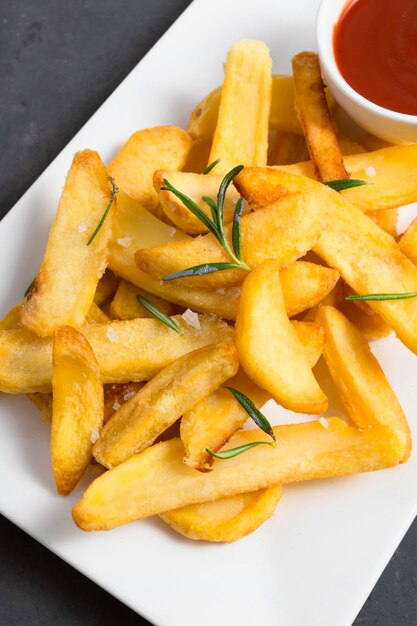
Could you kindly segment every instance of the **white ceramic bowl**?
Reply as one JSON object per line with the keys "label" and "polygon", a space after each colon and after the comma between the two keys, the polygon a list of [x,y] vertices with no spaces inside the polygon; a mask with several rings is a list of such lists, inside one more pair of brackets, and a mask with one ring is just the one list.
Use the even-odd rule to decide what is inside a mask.
{"label": "white ceramic bowl", "polygon": [[337,102],[360,127],[381,138],[394,143],[402,143],[417,142],[417,116],[395,112],[373,103],[358,93],[348,84],[339,71],[335,60],[333,48],[333,28],[346,4],[346,0],[322,0],[317,17],[317,39],[321,66],[324,79]]}

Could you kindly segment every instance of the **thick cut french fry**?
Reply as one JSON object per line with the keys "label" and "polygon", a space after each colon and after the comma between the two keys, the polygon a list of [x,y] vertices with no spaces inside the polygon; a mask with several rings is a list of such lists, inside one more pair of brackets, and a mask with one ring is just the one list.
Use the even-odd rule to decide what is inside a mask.
{"label": "thick cut french fry", "polygon": [[26,395],[36,407],[41,411],[42,417],[46,423],[51,423],[52,419],[52,393],[30,393]]}
{"label": "thick cut french fry", "polygon": [[[417,201],[417,181],[415,175],[417,164],[417,144],[411,144],[388,147],[372,152],[345,156],[344,163],[346,168],[352,178],[364,180],[371,184],[344,190],[340,194],[347,198],[358,208],[365,212],[396,208]],[[306,162],[293,165],[281,166],[284,170],[312,178],[314,178],[314,168],[311,162]]]}
{"label": "thick cut french fry", "polygon": [[417,265],[417,217],[409,226],[406,230],[401,237],[399,241],[399,246],[403,254],[409,258],[413,263]]}
{"label": "thick cut french fry", "polygon": [[395,239],[397,238],[398,234],[397,229],[398,213],[398,209],[386,209],[388,210],[371,211],[366,214],[381,228]]}
{"label": "thick cut french fry", "polygon": [[21,321],[25,327],[41,336],[51,335],[57,327],[68,324],[77,327],[81,326],[93,301],[98,281],[106,268],[108,243],[111,237],[113,216],[115,210],[113,206],[93,242],[88,246],[88,241],[100,221],[109,202],[112,189],[104,166],[96,152],[85,150],[76,154],[71,165],[60,200],[56,217],[50,231],[45,255],[33,287],[22,306]]}
{"label": "thick cut french fry", "polygon": [[284,297],[285,305],[288,317],[291,317],[305,310],[314,306],[324,299],[332,290],[339,280],[339,274],[336,270],[313,263],[298,261],[288,267],[280,272],[280,279]]}
{"label": "thick cut french fry", "polygon": [[278,132],[274,138],[273,144],[270,148],[268,158],[268,165],[286,165],[293,164],[305,161],[309,159],[309,152],[303,135],[295,134],[297,133]]}
{"label": "thick cut french fry", "polygon": [[203,136],[193,141],[191,149],[188,155],[187,160],[183,168],[183,172],[197,173],[199,174],[206,169],[212,145],[212,135],[208,136]]}
{"label": "thick cut french fry", "polygon": [[192,140],[186,131],[174,126],[159,126],[138,131],[131,136],[126,143],[119,151],[108,167],[109,174],[115,179],[119,188],[129,196],[139,202],[147,209],[159,217],[164,216],[159,206],[158,197],[153,186],[153,175],[156,169],[170,169],[175,170],[182,169],[185,163],[192,144]]}
{"label": "thick cut french fry", "polygon": [[233,542],[251,533],[272,516],[278,504],[283,492],[282,486],[275,486],[256,491],[252,493],[240,494],[211,502],[191,505],[161,514],[161,518],[176,531],[190,539],[214,542]]}
{"label": "thick cut french fry", "polygon": [[348,178],[348,174],[344,166],[335,130],[325,96],[318,55],[311,52],[302,52],[292,58],[292,63],[294,78],[294,92],[296,108],[306,141],[317,178],[322,181],[336,180]]}
{"label": "thick cut french fry", "polygon": [[93,451],[96,461],[109,468],[116,466],[128,458],[153,444],[157,437],[197,403],[237,372],[238,366],[237,353],[235,347],[229,344],[219,344],[215,346],[207,346],[184,356],[163,369],[112,416],[103,429]]}
{"label": "thick cut french fry", "polygon": [[274,260],[269,260],[262,263],[250,273],[243,286],[236,323],[236,344],[238,349],[240,363],[248,375],[252,379],[261,387],[267,390],[278,403],[291,410],[304,413],[321,413],[327,409],[327,400],[314,377],[305,352],[296,332],[287,317],[279,276],[279,264]]}
{"label": "thick cut french fry", "polygon": [[[288,266],[314,246],[325,224],[324,218],[326,214],[321,191],[316,196],[321,196],[320,201],[316,201],[313,192],[283,196],[274,204],[242,217],[241,226],[242,257],[251,268],[267,258],[274,258],[281,268]],[[231,260],[210,233],[197,238],[140,250],[136,251],[135,258],[140,269],[157,278],[203,263],[226,262]],[[200,276],[193,276],[173,281],[185,283],[191,287],[210,288],[223,287],[236,284],[244,280],[246,272],[240,269],[229,269]],[[226,237],[231,240],[231,224],[225,227]],[[290,177],[295,180],[296,176]]]}
{"label": "thick cut french fry", "polygon": [[[104,304],[114,296],[118,286],[120,280],[111,270],[107,269],[99,281],[96,290],[94,297],[94,303],[100,306]],[[118,217],[116,214],[113,221],[113,228],[117,221]]]}
{"label": "thick cut french fry", "polygon": [[371,352],[368,344],[359,331],[346,318],[343,314],[333,307],[325,306],[319,309],[316,319],[324,328],[326,335],[326,342],[323,354],[335,385],[351,420],[360,428],[378,425],[389,426],[401,433],[404,440],[404,455],[402,462],[407,460],[411,451],[411,436],[406,417],[378,362]]}
{"label": "thick cut french fry", "polygon": [[[92,347],[100,366],[103,383],[114,383],[139,382],[149,379],[165,366],[191,351],[210,344],[224,342],[229,343],[234,341],[234,329],[223,322],[210,316],[200,315],[199,320],[201,328],[198,330],[188,325],[180,315],[173,318],[182,329],[183,334],[179,335],[156,319],[140,318],[136,320],[118,321],[102,325],[96,324],[82,328],[83,332]],[[52,362],[52,340],[48,338],[41,338],[24,329],[0,331],[0,391],[12,393],[49,392],[51,388]]]}
{"label": "thick cut french fry", "polygon": [[[83,530],[107,530],[132,521],[200,502],[206,502],[279,484],[330,477],[342,476],[381,469],[398,464],[404,456],[404,438],[398,431],[386,426],[375,426],[362,432],[337,418],[330,418],[325,429],[318,421],[277,427],[273,429],[277,439],[277,447],[258,446],[232,459],[215,461],[213,471],[207,473],[197,472],[183,463],[183,443],[176,439],[155,445],[101,476],[93,482],[73,509],[74,522]],[[269,437],[257,430],[237,433],[228,444],[227,449]]]}
{"label": "thick cut french fry", "polygon": [[153,317],[151,313],[144,307],[140,304],[135,295],[139,295],[143,297],[168,315],[172,315],[174,311],[174,306],[169,302],[165,300],[147,292],[131,283],[122,279],[110,306],[110,314],[112,318],[124,320],[135,319],[141,317]]}
{"label": "thick cut french fry", "polygon": [[[341,194],[311,179],[308,183],[310,189],[314,186],[317,192],[322,194],[323,223],[328,225],[323,228],[320,239],[313,249],[328,265],[338,270],[342,277],[357,294],[364,295],[370,293],[417,292],[417,268],[400,250],[395,241],[369,218],[354,206]],[[370,306],[381,316],[410,350],[417,352],[417,299],[403,299],[369,302]],[[284,172],[281,180],[278,170],[266,168],[248,168],[248,173],[254,183],[253,188],[259,191],[261,183],[267,188],[266,195],[271,196],[276,185],[286,184],[288,173]],[[236,184],[241,185],[240,179]]]}
{"label": "thick cut french fry", "polygon": [[93,441],[98,437],[103,423],[103,386],[101,382],[99,366],[90,345],[84,336],[73,328],[64,325],[55,331],[53,343],[53,367],[52,380],[53,394],[51,440],[51,455],[53,471],[58,493],[62,495],[68,495],[75,488],[92,458]]}
{"label": "thick cut french fry", "polygon": [[[269,124],[270,128],[278,131],[285,132],[302,134],[302,129],[296,114],[294,104],[294,88],[293,77],[290,75],[284,75],[276,74],[272,76],[272,97]],[[221,87],[218,87],[207,95],[195,108],[192,113],[188,128],[189,134],[195,139],[211,137],[215,130],[217,122],[221,96]],[[332,112],[336,110],[337,106],[330,93],[326,92],[328,104]]]}
{"label": "thick cut french fry", "polygon": [[[213,456],[206,452],[206,448],[215,451],[219,450],[234,433],[241,428],[248,419],[248,415],[230,392],[223,389],[218,389],[195,405],[192,409],[184,414],[181,421],[180,433],[186,452],[185,461],[189,466],[202,471],[209,469],[213,461]],[[323,351],[325,339],[325,332],[317,323],[291,322],[301,344],[305,350],[310,367],[314,367]],[[261,388],[247,376],[241,368],[236,376],[226,384],[242,392],[259,408],[271,398],[271,394]]]}
{"label": "thick cut french fry", "polygon": [[231,47],[228,54],[225,69],[225,78],[222,88],[217,122],[208,163],[221,159],[215,169],[224,174],[237,165],[267,165],[268,131],[272,92],[272,61],[267,47],[263,42],[249,39],[240,41]]}
{"label": "thick cut french fry", "polygon": [[[166,215],[174,225],[178,226],[183,231],[194,235],[208,232],[207,227],[187,209],[184,205],[172,192],[165,190],[163,180],[166,179],[176,188],[196,202],[207,215],[211,216],[210,210],[207,204],[202,200],[203,196],[216,198],[223,175],[214,172],[209,175],[197,174],[182,172],[172,172],[157,170],[154,176],[154,184],[159,196],[160,203]],[[233,219],[235,204],[240,197],[232,183],[226,193],[224,205],[224,223],[230,223]]]}
{"label": "thick cut french fry", "polygon": [[122,384],[112,384],[104,386],[104,423],[106,423],[114,413],[138,391],[142,387],[144,383],[137,383],[130,382]]}
{"label": "thick cut french fry", "polygon": [[93,302],[91,305],[89,310],[85,318],[83,326],[93,324],[99,324],[108,323],[109,319],[107,315],[102,311],[98,305]]}

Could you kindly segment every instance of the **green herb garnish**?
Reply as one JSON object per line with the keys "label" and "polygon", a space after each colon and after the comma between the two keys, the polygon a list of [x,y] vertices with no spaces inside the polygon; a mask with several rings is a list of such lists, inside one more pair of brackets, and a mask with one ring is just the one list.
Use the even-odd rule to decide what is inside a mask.
{"label": "green herb garnish", "polygon": [[163,190],[167,190],[173,193],[195,217],[201,221],[217,240],[233,262],[210,263],[202,264],[164,276],[162,280],[170,280],[192,276],[203,275],[227,269],[242,269],[249,272],[251,268],[242,260],[241,251],[241,234],[240,227],[244,201],[241,197],[236,204],[234,215],[232,234],[232,249],[226,239],[224,228],[224,203],[227,190],[236,175],[243,169],[244,165],[238,165],[225,175],[220,185],[217,197],[217,202],[208,197],[202,197],[203,201],[207,204],[211,212],[211,219],[201,208],[197,203],[171,185],[165,178]]}
{"label": "green herb garnish", "polygon": [[170,328],[179,334],[183,334],[183,332],[176,322],[167,315],[160,309],[155,305],[142,296],[136,293],[136,297],[139,303],[147,310],[156,318]]}
{"label": "green herb garnish", "polygon": [[380,301],[397,300],[413,298],[417,297],[417,292],[407,292],[403,293],[376,293],[360,295],[356,295],[346,296],[345,300],[354,301]]}
{"label": "green herb garnish", "polygon": [[214,168],[221,160],[222,159],[218,158],[206,167],[201,173],[204,175],[206,175],[211,172]]}
{"label": "green herb garnish", "polygon": [[268,420],[257,408],[251,400],[245,395],[241,392],[231,387],[227,386],[222,386],[231,392],[242,407],[248,414],[253,420],[258,427],[264,432],[270,436],[275,442],[276,437]]}
{"label": "green herb garnish", "polygon": [[24,297],[27,297],[32,289],[34,285],[36,278],[36,276],[32,281],[27,288],[24,293]]}
{"label": "green herb garnish", "polygon": [[112,191],[110,195],[110,199],[108,204],[99,223],[87,242],[87,247],[93,242],[104,223],[106,219],[112,205],[114,201],[115,197],[119,190],[113,178],[109,176],[109,179],[112,186]]}
{"label": "green herb garnish", "polygon": [[369,182],[364,180],[356,179],[341,179],[339,180],[335,180],[324,182],[323,184],[329,187],[338,192],[348,189],[369,184]]}
{"label": "green herb garnish", "polygon": [[239,455],[254,447],[261,445],[267,445],[275,447],[275,443],[267,441],[255,441],[238,447],[229,449],[224,451],[215,452],[210,450],[211,449],[206,448],[205,451],[214,457],[220,459],[229,459]]}

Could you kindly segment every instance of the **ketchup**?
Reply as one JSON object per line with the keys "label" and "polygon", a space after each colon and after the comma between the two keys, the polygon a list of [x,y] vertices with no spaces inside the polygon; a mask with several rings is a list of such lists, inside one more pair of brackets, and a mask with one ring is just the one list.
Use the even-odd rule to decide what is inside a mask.
{"label": "ketchup", "polygon": [[417,115],[417,0],[353,0],[347,4],[334,28],[333,43],[335,57],[338,68],[344,78],[353,89],[372,102],[388,109],[403,113]]}

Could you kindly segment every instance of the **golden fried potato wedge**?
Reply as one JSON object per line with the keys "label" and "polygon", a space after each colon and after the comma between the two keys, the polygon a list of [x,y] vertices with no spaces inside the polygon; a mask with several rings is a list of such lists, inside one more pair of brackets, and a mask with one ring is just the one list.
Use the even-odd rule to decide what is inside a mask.
{"label": "golden fried potato wedge", "polygon": [[98,305],[93,302],[90,307],[85,319],[83,326],[97,323],[99,324],[108,323],[109,319],[107,315],[102,311]]}
{"label": "golden fried potato wedge", "polygon": [[[318,193],[320,201],[316,201],[312,192],[284,196],[268,207],[243,216],[241,222],[242,257],[251,268],[267,258],[274,258],[281,268],[288,266],[314,246],[325,224],[326,214],[321,189]],[[164,276],[199,264],[231,261],[211,233],[196,238],[139,250],[134,255],[139,268],[153,276],[160,279]],[[247,273],[240,269],[227,269],[202,276],[193,276],[172,281],[192,287],[209,288],[220,288],[242,282]],[[231,224],[225,228],[227,238],[231,239]]]}
{"label": "golden fried potato wedge", "polygon": [[208,395],[217,387],[236,373],[238,368],[237,352],[234,346],[229,344],[220,344],[213,346],[207,346],[184,356],[164,368],[113,415],[102,430],[100,438],[95,445],[93,452],[97,461],[106,467],[111,468],[121,463],[134,454],[142,451],[154,443],[155,439],[176,421],[195,404]]}
{"label": "golden fried potato wedge", "polygon": [[335,385],[350,418],[360,428],[378,425],[388,426],[398,431],[404,439],[404,457],[400,460],[404,463],[409,457],[411,450],[411,436],[408,423],[400,405],[377,360],[371,352],[368,343],[354,325],[350,323],[342,313],[333,307],[325,306],[319,309],[316,320],[324,327],[326,335],[326,342],[323,354]]}
{"label": "golden fried potato wedge", "polygon": [[40,411],[42,415],[43,420],[47,423],[51,423],[52,419],[52,393],[30,393],[26,395],[31,401]]}
{"label": "golden fried potato wedge", "polygon": [[[279,484],[330,477],[342,476],[380,469],[398,464],[404,456],[404,438],[398,431],[387,426],[377,426],[361,431],[354,427],[349,427],[339,418],[328,418],[328,428],[324,428],[319,421],[277,427],[273,429],[277,439],[276,447],[260,445],[232,459],[215,461],[213,471],[205,473],[197,472],[183,463],[183,444],[178,438],[155,445],[101,476],[93,482],[73,509],[73,520],[82,530],[107,530],[132,521],[193,504],[210,501]],[[232,448],[263,439],[267,441],[267,436],[257,430],[236,433],[225,448]]]}
{"label": "golden fried potato wedge", "polygon": [[[159,197],[160,203],[166,215],[172,223],[183,231],[194,235],[208,232],[207,227],[191,213],[173,193],[163,189],[164,185],[163,180],[166,179],[176,188],[196,202],[207,215],[211,216],[209,207],[202,199],[204,195],[215,199],[224,175],[216,173],[216,167],[210,175],[188,173],[184,172],[172,172],[161,170],[156,171],[154,175],[154,185]],[[224,223],[230,223],[233,219],[235,204],[240,197],[232,183],[226,193],[224,205]]]}
{"label": "golden fried potato wedge", "polygon": [[158,197],[153,186],[153,175],[156,169],[168,169],[177,170],[183,168],[192,145],[192,141],[187,132],[174,126],[160,126],[149,128],[135,132],[118,152],[108,167],[109,174],[114,178],[119,188],[129,196],[139,202],[158,217],[164,216],[159,207]]}
{"label": "golden fried potato wedge", "polygon": [[20,321],[21,303],[12,308],[5,316],[0,322],[0,330],[9,330],[18,328],[21,326]]}
{"label": "golden fried potato wedge", "polygon": [[[289,75],[276,74],[272,76],[272,97],[269,124],[270,128],[278,131],[302,134],[302,129],[295,111],[294,102],[294,88],[293,77]],[[211,137],[215,130],[217,122],[222,88],[218,87],[207,95],[194,109],[187,129],[190,135],[195,139]],[[336,110],[337,106],[330,93],[326,92],[328,104],[332,112]]]}
{"label": "golden fried potato wedge", "polygon": [[104,385],[104,423],[106,423],[121,406],[135,395],[138,390],[143,386],[143,382],[137,383],[129,382],[122,384],[112,384]]}
{"label": "golden fried potato wedge", "polygon": [[135,295],[142,296],[161,310],[168,315],[172,315],[174,311],[173,304],[146,291],[129,282],[122,279],[111,303],[110,308],[110,314],[113,319],[119,319],[124,320],[135,319],[141,317],[152,317],[152,315],[146,308],[141,305]]}
{"label": "golden fried potato wedge", "polygon": [[[200,329],[190,327],[180,315],[173,318],[183,331],[181,336],[156,319],[140,318],[135,320],[117,321],[102,325],[96,324],[83,328],[83,333],[92,347],[100,366],[103,383],[115,383],[138,382],[148,380],[164,367],[184,355],[203,346],[221,342],[232,343],[234,339],[234,329],[222,321],[212,317],[199,315]],[[49,392],[51,388],[52,362],[52,340],[48,338],[41,338],[24,329],[0,331],[0,391],[14,393]]]}
{"label": "golden fried potato wedge", "polygon": [[208,163],[221,159],[215,169],[224,174],[237,165],[267,165],[268,131],[272,92],[272,60],[267,47],[262,41],[246,39],[234,44],[229,50],[225,67],[225,78],[222,88],[218,116]]}
{"label": "golden fried potato wedge", "polygon": [[312,52],[301,52],[292,58],[292,63],[294,79],[294,92],[296,109],[303,130],[317,179],[323,181],[344,179],[349,177],[344,165],[338,142],[336,133],[325,96],[318,55]]}
{"label": "golden fried potato wedge", "polygon": [[413,263],[417,265],[417,217],[409,226],[406,230],[401,237],[399,241],[399,246],[403,254],[409,258]]}
{"label": "golden fried potato wedge", "polygon": [[347,317],[349,321],[355,325],[367,341],[372,341],[386,337],[392,334],[392,329],[382,318],[378,313],[369,308],[372,314],[365,313],[362,309],[356,306],[356,302],[346,301],[338,304],[338,306],[341,312]]}
{"label": "golden fried potato wedge", "polygon": [[[118,286],[120,280],[111,270],[107,269],[103,275],[100,279],[98,283],[94,297],[94,303],[100,306],[104,304],[114,296]],[[113,222],[113,228],[118,221],[118,215],[115,215]]]}
{"label": "golden fried potato wedge", "polygon": [[134,258],[135,251],[139,248],[145,248],[150,245],[154,246],[172,241],[188,239],[188,236],[157,219],[137,202],[120,193],[113,240],[110,244],[109,259],[109,266],[120,276],[126,280],[157,296],[174,303],[199,312],[213,314],[225,319],[235,319],[240,289],[229,289],[226,294],[202,289],[190,289],[186,283],[163,283],[158,279],[152,277],[139,269]]}
{"label": "golden fried potato wedge", "polygon": [[90,345],[85,337],[78,331],[68,326],[62,326],[55,331],[53,342],[53,363],[52,384],[53,390],[51,444],[51,457],[54,476],[59,495],[68,495],[75,488],[92,458],[93,443],[99,435],[103,422],[103,386],[101,382],[99,366]]}
{"label": "golden fried potato wedge", "polygon": [[[202,471],[209,469],[213,461],[213,457],[206,450],[218,451],[230,438],[248,420],[248,415],[230,392],[224,389],[217,389],[184,414],[181,419],[180,434],[185,450],[185,461],[189,466]],[[296,334],[305,351],[310,367],[314,367],[323,351],[325,340],[325,334],[323,328],[316,323],[296,322],[291,322]],[[238,374],[226,384],[242,392],[259,408],[271,398],[271,394],[261,388],[245,374],[241,367]]]}
{"label": "golden fried potato wedge", "polygon": [[381,228],[395,239],[397,238],[398,234],[397,229],[398,213],[398,209],[386,209],[388,210],[371,211],[366,214]]}
{"label": "golden fried potato wedge", "polygon": [[332,290],[338,281],[340,276],[337,270],[316,264],[303,261],[297,261],[285,269],[280,271],[280,279],[284,297],[285,305],[288,317],[291,317],[305,310],[314,306],[324,299]]}
{"label": "golden fried potato wedge", "polygon": [[52,335],[55,329],[62,325],[81,326],[93,301],[98,281],[106,268],[108,243],[111,236],[113,216],[115,210],[113,206],[94,240],[89,246],[88,241],[99,223],[109,202],[112,189],[106,170],[97,153],[90,150],[85,150],[75,155],[65,183],[54,222],[51,228],[44,258],[33,286],[21,309],[21,322],[25,327],[41,336]]}
{"label": "golden fried potato wedge", "polygon": [[303,347],[287,316],[279,276],[279,264],[274,260],[266,260],[250,273],[243,285],[236,323],[236,345],[238,349],[240,363],[250,378],[263,388],[267,390],[278,403],[291,410],[304,413],[321,413],[327,410],[327,399],[318,384],[313,374]]}
{"label": "golden fried potato wedge", "polygon": [[197,173],[199,174],[206,169],[212,145],[212,135],[207,136],[203,136],[193,141],[192,146],[183,169],[184,172]]}
{"label": "golden fried potato wedge", "polygon": [[191,505],[161,514],[161,518],[177,532],[191,539],[213,542],[233,542],[246,536],[254,531],[272,516],[282,495],[283,487],[278,485],[253,492],[232,496],[211,502]]}
{"label": "golden fried potato wedge", "polygon": [[303,162],[309,159],[309,152],[303,135],[285,132],[277,132],[269,149],[268,160],[268,165],[288,165]]}

